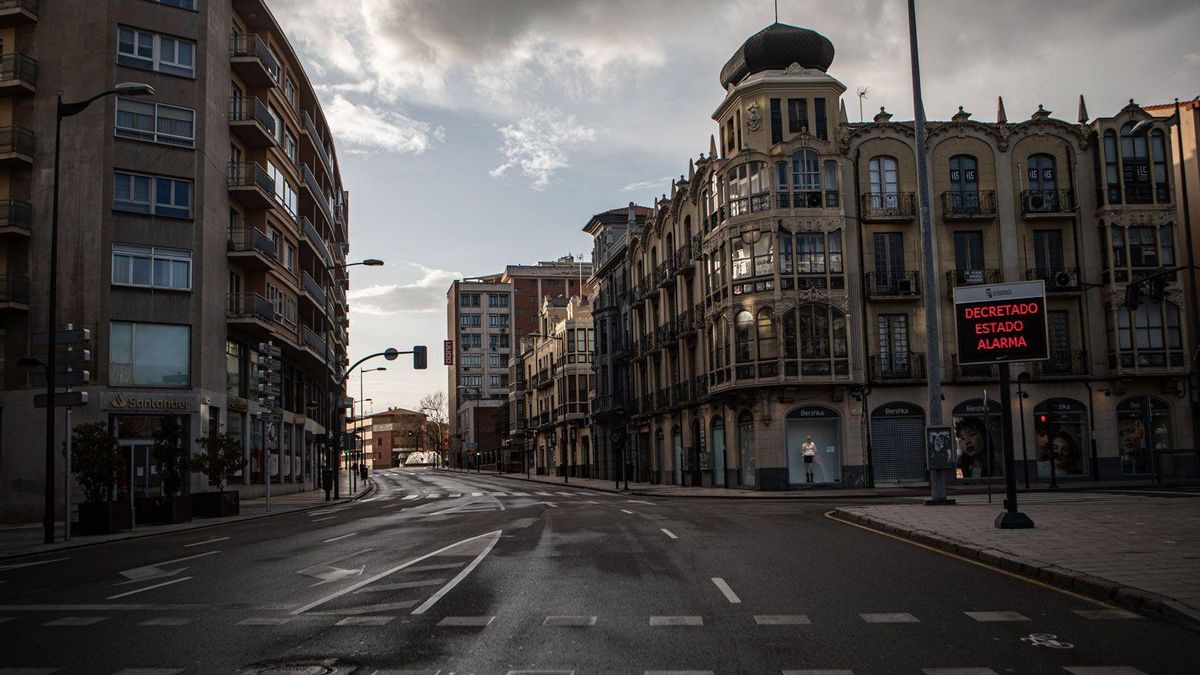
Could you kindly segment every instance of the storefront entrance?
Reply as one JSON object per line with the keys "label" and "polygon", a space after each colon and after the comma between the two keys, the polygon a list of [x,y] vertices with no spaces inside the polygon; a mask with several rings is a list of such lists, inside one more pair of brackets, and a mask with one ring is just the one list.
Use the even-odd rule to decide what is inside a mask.
{"label": "storefront entrance", "polygon": [[[786,423],[788,468],[789,484],[794,485],[812,483],[841,483],[840,420],[838,413],[830,409],[817,406],[804,406],[788,413]],[[804,462],[804,447],[807,443],[815,447],[812,462]]]}
{"label": "storefront entrance", "polygon": [[[162,476],[153,452],[154,436],[168,421],[173,421],[180,426],[184,438],[190,438],[187,416],[157,415],[112,415],[111,424],[121,450],[124,465],[119,481],[120,499],[128,498],[131,492],[137,498],[162,496]],[[188,481],[184,480],[181,489],[186,492]]]}
{"label": "storefront entrance", "polygon": [[683,467],[684,456],[683,451],[682,429],[676,425],[672,432],[673,464],[672,484],[677,485],[682,485]]}
{"label": "storefront entrance", "polygon": [[1055,398],[1038,404],[1034,407],[1035,453],[1038,479],[1048,479],[1051,474],[1051,458],[1053,458],[1055,478],[1084,476],[1088,474],[1089,458],[1087,450],[1089,443],[1087,410],[1084,404],[1073,399]]}
{"label": "storefront entrance", "polygon": [[909,403],[893,402],[878,407],[871,413],[871,441],[873,474],[876,483],[928,481],[928,474],[925,441],[925,413],[921,407]]}
{"label": "storefront entrance", "polygon": [[713,486],[726,487],[725,466],[725,431],[722,417],[715,417],[712,422],[711,440],[713,460],[713,467],[712,482]]}

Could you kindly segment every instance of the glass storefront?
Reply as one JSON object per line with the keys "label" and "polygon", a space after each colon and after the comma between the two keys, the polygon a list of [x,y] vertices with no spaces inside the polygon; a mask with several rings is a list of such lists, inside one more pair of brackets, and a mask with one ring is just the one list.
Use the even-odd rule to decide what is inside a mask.
{"label": "glass storefront", "polygon": [[1003,476],[1001,409],[999,403],[989,399],[985,405],[983,399],[970,399],[953,408],[953,425],[957,463],[956,477],[962,479],[997,477]]}
{"label": "glass storefront", "polygon": [[1121,473],[1128,475],[1153,473],[1155,452],[1171,449],[1170,408],[1166,402],[1150,396],[1140,396],[1122,401],[1117,407],[1117,445],[1121,460]]}
{"label": "glass storefront", "polygon": [[[123,466],[118,485],[118,499],[128,499],[131,492],[136,497],[157,497],[162,495],[162,476],[153,452],[154,434],[167,424],[173,421],[182,429],[184,438],[190,438],[188,415],[111,415],[111,425],[122,452]],[[182,489],[186,490],[186,481]]]}
{"label": "glass storefront", "polygon": [[1040,479],[1048,479],[1051,475],[1051,457],[1055,477],[1085,476],[1089,471],[1089,443],[1087,410],[1084,404],[1072,399],[1056,398],[1041,402],[1034,407],[1035,454],[1037,465],[1037,474]]}
{"label": "glass storefront", "polygon": [[805,406],[789,412],[786,419],[786,438],[788,462],[788,482],[792,485],[810,483],[830,483],[841,482],[840,431],[840,417],[836,411],[818,406]]}

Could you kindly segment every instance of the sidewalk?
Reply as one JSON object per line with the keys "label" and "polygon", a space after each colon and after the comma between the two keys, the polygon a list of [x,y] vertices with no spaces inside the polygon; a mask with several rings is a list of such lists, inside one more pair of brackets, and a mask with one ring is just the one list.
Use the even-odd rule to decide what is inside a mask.
{"label": "sidewalk", "polygon": [[1019,507],[1037,526],[1030,530],[1000,530],[992,522],[1003,509],[1001,503],[929,507],[922,505],[872,505],[837,508],[832,514],[835,518],[910,539],[1145,614],[1153,614],[1185,624],[1200,626],[1200,513],[1198,498],[1173,499],[1116,495],[1081,495],[1078,501],[1030,499]]}
{"label": "sidewalk", "polygon": [[63,522],[57,521],[55,528],[55,543],[44,544],[42,523],[32,523],[0,527],[0,560],[109,542],[188,530],[200,529],[228,523],[272,516],[311,509],[362,498],[374,490],[374,482],[369,480],[366,490],[360,481],[357,494],[350,494],[350,476],[343,470],[340,488],[342,499],[325,501],[323,490],[319,490],[275,496],[271,500],[271,511],[267,512],[265,498],[246,499],[240,502],[240,514],[236,516],[209,518],[198,518],[189,522],[169,525],[157,525],[137,526],[132,530],[104,535],[80,536],[73,535],[71,541],[63,541]]}

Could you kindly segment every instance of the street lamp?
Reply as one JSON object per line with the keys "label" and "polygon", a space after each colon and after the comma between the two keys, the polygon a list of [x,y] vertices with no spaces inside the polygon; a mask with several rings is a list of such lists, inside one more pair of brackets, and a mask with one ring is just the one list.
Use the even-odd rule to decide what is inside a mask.
{"label": "street lamp", "polygon": [[135,96],[153,96],[157,91],[148,84],[127,82],[78,102],[64,102],[60,90],[56,103],[55,149],[53,168],[53,195],[49,271],[49,291],[47,315],[47,329],[46,391],[47,397],[46,420],[46,462],[45,491],[44,538],[45,543],[53,543],[54,509],[54,478],[55,414],[54,397],[56,386],[56,334],[59,209],[59,185],[62,120],[82,112],[97,100],[112,95]]}
{"label": "street lamp", "polygon": [[[333,472],[333,499],[340,499],[340,440],[344,431],[341,427],[340,411],[344,410],[339,399],[339,406],[329,406],[331,415],[326,428],[334,434],[335,442],[326,446],[326,468]],[[325,293],[324,304],[325,361],[326,371],[331,371],[332,367],[330,360],[332,350],[331,343],[331,312],[328,288]],[[378,259],[366,259],[359,262],[323,265],[326,279],[332,284],[332,270],[343,269],[355,266],[382,266],[384,262]],[[324,397],[326,405],[331,405],[329,386],[329,378],[326,378]],[[325,489],[327,502],[330,498],[328,484]],[[389,360],[396,358],[392,356]]]}

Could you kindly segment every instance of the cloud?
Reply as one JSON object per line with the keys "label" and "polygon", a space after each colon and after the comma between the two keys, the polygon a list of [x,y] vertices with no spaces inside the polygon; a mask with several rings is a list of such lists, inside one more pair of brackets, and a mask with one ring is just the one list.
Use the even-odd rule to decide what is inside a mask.
{"label": "cloud", "polygon": [[334,99],[324,108],[331,130],[341,147],[353,152],[381,150],[418,155],[426,151],[432,143],[444,141],[444,127],[433,128],[428,123],[410,118],[398,112],[383,109],[364,104],[356,104],[336,93]]}
{"label": "cloud", "polygon": [[627,184],[621,188],[621,192],[628,192],[641,191],[658,188],[667,185],[672,179],[671,175],[660,178],[635,182]]}
{"label": "cloud", "polygon": [[498,129],[503,142],[500,150],[507,160],[489,173],[494,178],[502,177],[515,166],[523,175],[533,179],[531,187],[540,191],[546,189],[554,173],[570,166],[567,152],[596,139],[596,130],[578,123],[574,115],[567,115],[556,109],[548,109]]}
{"label": "cloud", "polygon": [[400,313],[428,313],[444,311],[446,306],[446,292],[452,281],[463,278],[461,273],[427,267],[418,263],[404,262],[422,272],[422,276],[414,282],[405,284],[378,285],[349,291],[347,295],[351,306],[351,312],[375,315],[388,315]]}
{"label": "cloud", "polygon": [[1191,65],[1200,65],[1200,52],[1192,52],[1184,55],[1184,60]]}

